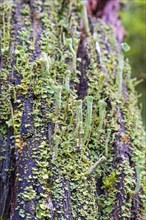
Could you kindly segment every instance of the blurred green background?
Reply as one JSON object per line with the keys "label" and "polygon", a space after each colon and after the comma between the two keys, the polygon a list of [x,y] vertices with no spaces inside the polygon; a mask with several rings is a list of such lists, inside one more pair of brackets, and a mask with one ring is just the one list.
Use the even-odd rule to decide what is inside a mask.
{"label": "blurred green background", "polygon": [[120,12],[120,15],[122,19],[123,24],[126,30],[127,34],[125,41],[130,45],[131,49],[130,51],[126,53],[126,55],[129,59],[130,63],[132,67],[132,77],[136,77],[139,81],[142,78],[143,82],[136,86],[136,89],[141,96],[140,98],[139,96],[139,103],[142,103],[142,114],[143,122],[146,130],[146,0],[124,0],[124,6],[122,12]]}

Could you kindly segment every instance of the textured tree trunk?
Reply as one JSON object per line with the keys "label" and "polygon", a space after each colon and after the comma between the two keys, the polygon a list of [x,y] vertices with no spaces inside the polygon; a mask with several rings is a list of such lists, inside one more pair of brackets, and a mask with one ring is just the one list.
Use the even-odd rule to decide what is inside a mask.
{"label": "textured tree trunk", "polygon": [[[121,51],[121,46],[125,33],[118,17],[118,12],[121,6],[118,0],[88,0],[90,1],[68,0],[0,0],[0,35],[1,39],[0,56],[0,181],[0,219],[6,219],[19,220],[23,219],[78,220],[102,220],[111,219],[118,220],[131,219],[135,220],[144,219],[144,183],[143,167],[144,163],[144,134],[133,81],[130,77],[130,66]],[[123,43],[123,49],[127,49],[127,45]]]}

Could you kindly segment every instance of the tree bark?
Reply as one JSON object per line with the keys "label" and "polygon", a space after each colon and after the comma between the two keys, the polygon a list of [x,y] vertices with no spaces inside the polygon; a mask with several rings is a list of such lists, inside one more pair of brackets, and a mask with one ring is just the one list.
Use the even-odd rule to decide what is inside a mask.
{"label": "tree bark", "polygon": [[13,220],[30,219],[71,220],[76,219],[99,220],[111,219],[115,220],[134,219],[144,219],[144,177],[143,173],[144,159],[144,134],[133,81],[130,76],[130,68],[128,62],[124,57],[121,46],[125,33],[118,16],[118,12],[121,6],[118,0],[103,1],[97,0],[82,1],[70,0],[53,1],[49,0],[22,0],[4,1],[0,0],[0,26],[1,30],[0,65],[0,152],[0,218]]}

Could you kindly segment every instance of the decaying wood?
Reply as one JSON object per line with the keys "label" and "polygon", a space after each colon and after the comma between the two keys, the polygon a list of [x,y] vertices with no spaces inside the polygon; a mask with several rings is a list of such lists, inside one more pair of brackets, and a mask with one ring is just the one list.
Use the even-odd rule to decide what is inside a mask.
{"label": "decaying wood", "polygon": [[[116,220],[133,219],[142,219],[144,214],[144,195],[143,176],[144,154],[144,135],[133,82],[130,76],[130,67],[121,50],[121,46],[125,33],[118,16],[121,5],[118,0],[102,1],[98,0],[80,1],[55,1],[31,0],[11,1],[0,1],[0,35],[1,39],[0,54],[0,160],[0,218],[16,220],[27,219],[59,219],[84,219],[99,220],[112,219]],[[100,157],[105,161],[99,165]],[[140,174],[135,170],[139,170]]]}

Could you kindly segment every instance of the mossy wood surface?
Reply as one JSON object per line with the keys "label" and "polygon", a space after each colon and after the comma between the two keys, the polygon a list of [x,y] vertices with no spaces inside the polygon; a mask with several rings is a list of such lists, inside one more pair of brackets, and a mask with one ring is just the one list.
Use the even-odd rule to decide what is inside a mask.
{"label": "mossy wood surface", "polygon": [[0,219],[19,220],[23,219],[40,220],[48,219],[53,220],[105,220],[144,219],[144,173],[143,169],[144,163],[144,134],[133,81],[130,77],[130,65],[120,50],[111,26],[106,24],[100,19],[88,18],[85,5],[78,0],[67,1],[47,0],[28,1],[22,0],[18,1],[0,0],[0,36],[1,40],[0,55]]}

